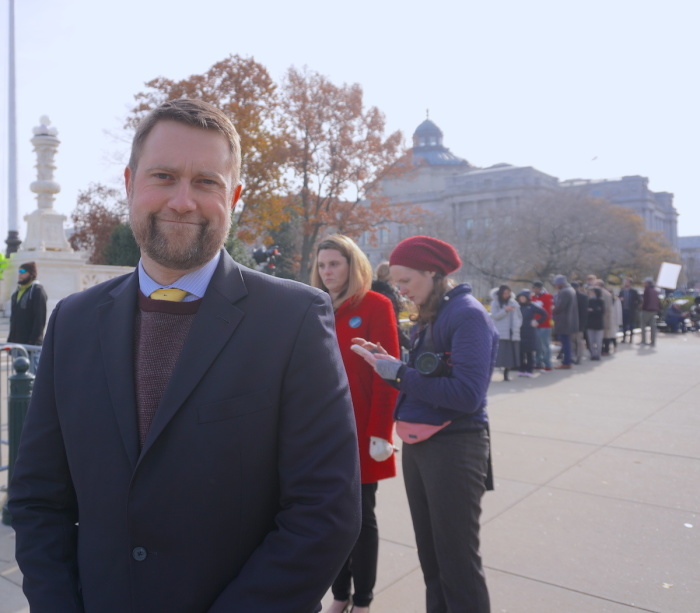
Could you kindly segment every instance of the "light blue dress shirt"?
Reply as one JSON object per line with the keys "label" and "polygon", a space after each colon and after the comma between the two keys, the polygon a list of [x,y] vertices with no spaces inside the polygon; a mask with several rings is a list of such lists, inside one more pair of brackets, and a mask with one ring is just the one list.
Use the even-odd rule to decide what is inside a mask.
{"label": "light blue dress shirt", "polygon": [[185,302],[197,300],[203,297],[221,257],[221,253],[218,251],[214,258],[202,267],[184,275],[171,285],[163,286],[157,283],[146,273],[140,260],[138,266],[139,285],[142,293],[148,297],[154,291],[161,288],[165,289],[176,288],[189,292],[183,301]]}

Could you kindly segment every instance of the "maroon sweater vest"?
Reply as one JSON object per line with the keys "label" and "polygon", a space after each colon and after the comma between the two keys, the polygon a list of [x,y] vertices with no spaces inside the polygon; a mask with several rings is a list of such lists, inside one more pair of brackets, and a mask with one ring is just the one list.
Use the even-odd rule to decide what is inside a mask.
{"label": "maroon sweater vest", "polygon": [[140,446],[143,446],[160,401],[178,360],[201,300],[186,302],[176,302],[150,299],[139,292],[139,307],[136,318],[134,349],[135,386]]}

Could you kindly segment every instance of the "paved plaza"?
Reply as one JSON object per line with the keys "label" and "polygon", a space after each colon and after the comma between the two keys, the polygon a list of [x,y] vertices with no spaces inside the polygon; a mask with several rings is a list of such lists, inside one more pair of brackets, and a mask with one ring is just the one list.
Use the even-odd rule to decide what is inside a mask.
{"label": "paved plaza", "polygon": [[[482,552],[495,613],[697,613],[700,607],[700,334],[660,335],[656,348],[622,344],[614,355],[597,362],[586,361],[568,371],[554,371],[503,383],[500,371],[495,374],[490,392],[490,410],[496,490],[485,495],[482,536]],[[423,585],[401,476],[380,483],[378,501],[381,543],[378,583],[372,613],[423,613]],[[13,557],[14,540],[11,528],[0,526],[0,613],[24,613],[29,611],[20,589],[21,577]],[[6,472],[1,472],[0,485],[6,482]]]}

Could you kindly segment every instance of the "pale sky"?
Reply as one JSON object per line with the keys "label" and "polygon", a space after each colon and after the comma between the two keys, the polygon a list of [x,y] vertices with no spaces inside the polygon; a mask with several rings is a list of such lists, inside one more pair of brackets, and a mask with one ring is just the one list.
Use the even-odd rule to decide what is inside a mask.
{"label": "pale sky", "polygon": [[[498,2],[463,0],[362,0],[336,5],[325,0],[273,1],[252,3],[200,0],[196,2],[133,0],[105,3],[88,0],[15,0],[18,168],[20,238],[26,238],[23,217],[37,207],[28,185],[35,179],[35,159],[30,140],[42,114],[49,116],[61,142],[54,179],[62,186],[54,208],[69,216],[79,191],[96,181],[119,187],[128,148],[122,126],[136,94],[158,75],[177,80],[199,73],[233,53],[257,59],[278,83],[289,65],[317,70],[337,83],[358,83],[364,88],[365,104],[377,106],[386,116],[388,130],[402,130],[407,143],[427,112],[444,133],[444,143],[453,153],[482,168],[500,162],[532,167],[563,180],[617,178],[627,175],[646,175],[651,190],[673,192],[680,236],[700,235],[700,178],[698,174],[700,131],[700,90],[698,79],[700,4],[691,1],[591,0],[584,2],[502,0]],[[2,0],[0,20],[0,93],[0,241],[7,236],[7,60],[8,0]]]}

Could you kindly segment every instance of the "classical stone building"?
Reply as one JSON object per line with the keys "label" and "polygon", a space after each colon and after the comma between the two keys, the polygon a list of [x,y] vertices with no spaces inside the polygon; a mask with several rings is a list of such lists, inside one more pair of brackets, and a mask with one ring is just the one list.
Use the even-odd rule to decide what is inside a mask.
{"label": "classical stone building", "polygon": [[647,229],[661,232],[674,249],[678,249],[677,225],[672,193],[654,193],[648,189],[648,179],[640,176],[625,177],[621,179],[597,181],[576,180],[564,181],[531,167],[518,167],[503,163],[486,168],[477,168],[464,159],[453,154],[443,143],[443,133],[435,123],[426,118],[413,133],[413,146],[411,150],[415,171],[383,182],[381,191],[394,202],[419,206],[432,214],[425,217],[424,225],[411,226],[392,224],[378,234],[379,245],[371,246],[368,234],[362,236],[359,241],[374,266],[388,257],[393,247],[402,239],[417,234],[425,233],[440,237],[464,237],[467,231],[488,226],[494,217],[503,214],[510,208],[562,190],[582,190],[586,193],[632,209],[640,215]]}

